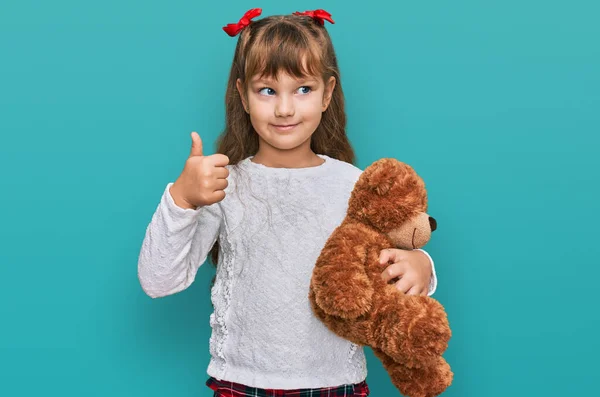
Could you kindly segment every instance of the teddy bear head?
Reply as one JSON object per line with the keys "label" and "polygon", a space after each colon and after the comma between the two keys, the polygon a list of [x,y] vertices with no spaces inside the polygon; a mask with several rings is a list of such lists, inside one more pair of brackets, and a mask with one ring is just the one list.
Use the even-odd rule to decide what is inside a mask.
{"label": "teddy bear head", "polygon": [[437,226],[436,220],[427,214],[427,194],[423,180],[418,176],[412,167],[393,158],[385,158],[376,161],[364,170],[356,183],[349,199],[347,215],[352,218],[375,229],[388,237],[397,248],[406,249],[422,248],[429,240]]}

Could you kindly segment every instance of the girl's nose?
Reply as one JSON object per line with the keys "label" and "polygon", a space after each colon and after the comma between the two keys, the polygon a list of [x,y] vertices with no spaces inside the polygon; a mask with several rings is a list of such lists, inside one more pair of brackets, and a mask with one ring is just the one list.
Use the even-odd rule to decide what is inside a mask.
{"label": "girl's nose", "polygon": [[294,106],[293,99],[285,96],[281,96],[277,102],[275,108],[275,117],[288,117],[294,115]]}

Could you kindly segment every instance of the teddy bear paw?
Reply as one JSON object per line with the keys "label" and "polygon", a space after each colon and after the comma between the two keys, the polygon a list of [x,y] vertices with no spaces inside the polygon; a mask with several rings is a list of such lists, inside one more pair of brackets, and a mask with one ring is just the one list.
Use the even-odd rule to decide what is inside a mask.
{"label": "teddy bear paw", "polygon": [[404,356],[412,357],[417,362],[424,362],[434,360],[446,351],[451,334],[446,312],[443,307],[437,300],[427,297],[421,305],[421,311],[406,321],[404,348]]}

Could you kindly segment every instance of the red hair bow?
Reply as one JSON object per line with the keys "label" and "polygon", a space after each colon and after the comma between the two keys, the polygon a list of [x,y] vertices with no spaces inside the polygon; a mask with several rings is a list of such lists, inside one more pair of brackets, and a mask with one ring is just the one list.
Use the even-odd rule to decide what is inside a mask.
{"label": "red hair bow", "polygon": [[317,10],[301,12],[294,12],[293,15],[303,15],[308,16],[312,18],[321,25],[323,26],[324,25],[324,21],[326,20],[331,23],[334,24],[334,22],[331,18],[331,14],[326,11],[322,9],[317,9]]}
{"label": "red hair bow", "polygon": [[252,19],[258,16],[262,13],[262,8],[255,8],[247,11],[241,19],[237,23],[233,24],[229,24],[222,28],[228,35],[232,37],[237,35],[241,30],[250,25]]}

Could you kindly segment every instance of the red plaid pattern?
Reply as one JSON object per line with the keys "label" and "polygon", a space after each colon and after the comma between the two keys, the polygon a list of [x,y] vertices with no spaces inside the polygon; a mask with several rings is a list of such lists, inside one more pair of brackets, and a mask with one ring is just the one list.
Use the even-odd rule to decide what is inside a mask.
{"label": "red plaid pattern", "polygon": [[216,379],[212,377],[207,380],[206,385],[214,391],[214,397],[310,397],[366,397],[370,394],[366,381],[355,384],[344,385],[335,387],[306,389],[283,390],[277,389],[263,389],[251,387],[242,384]]}

